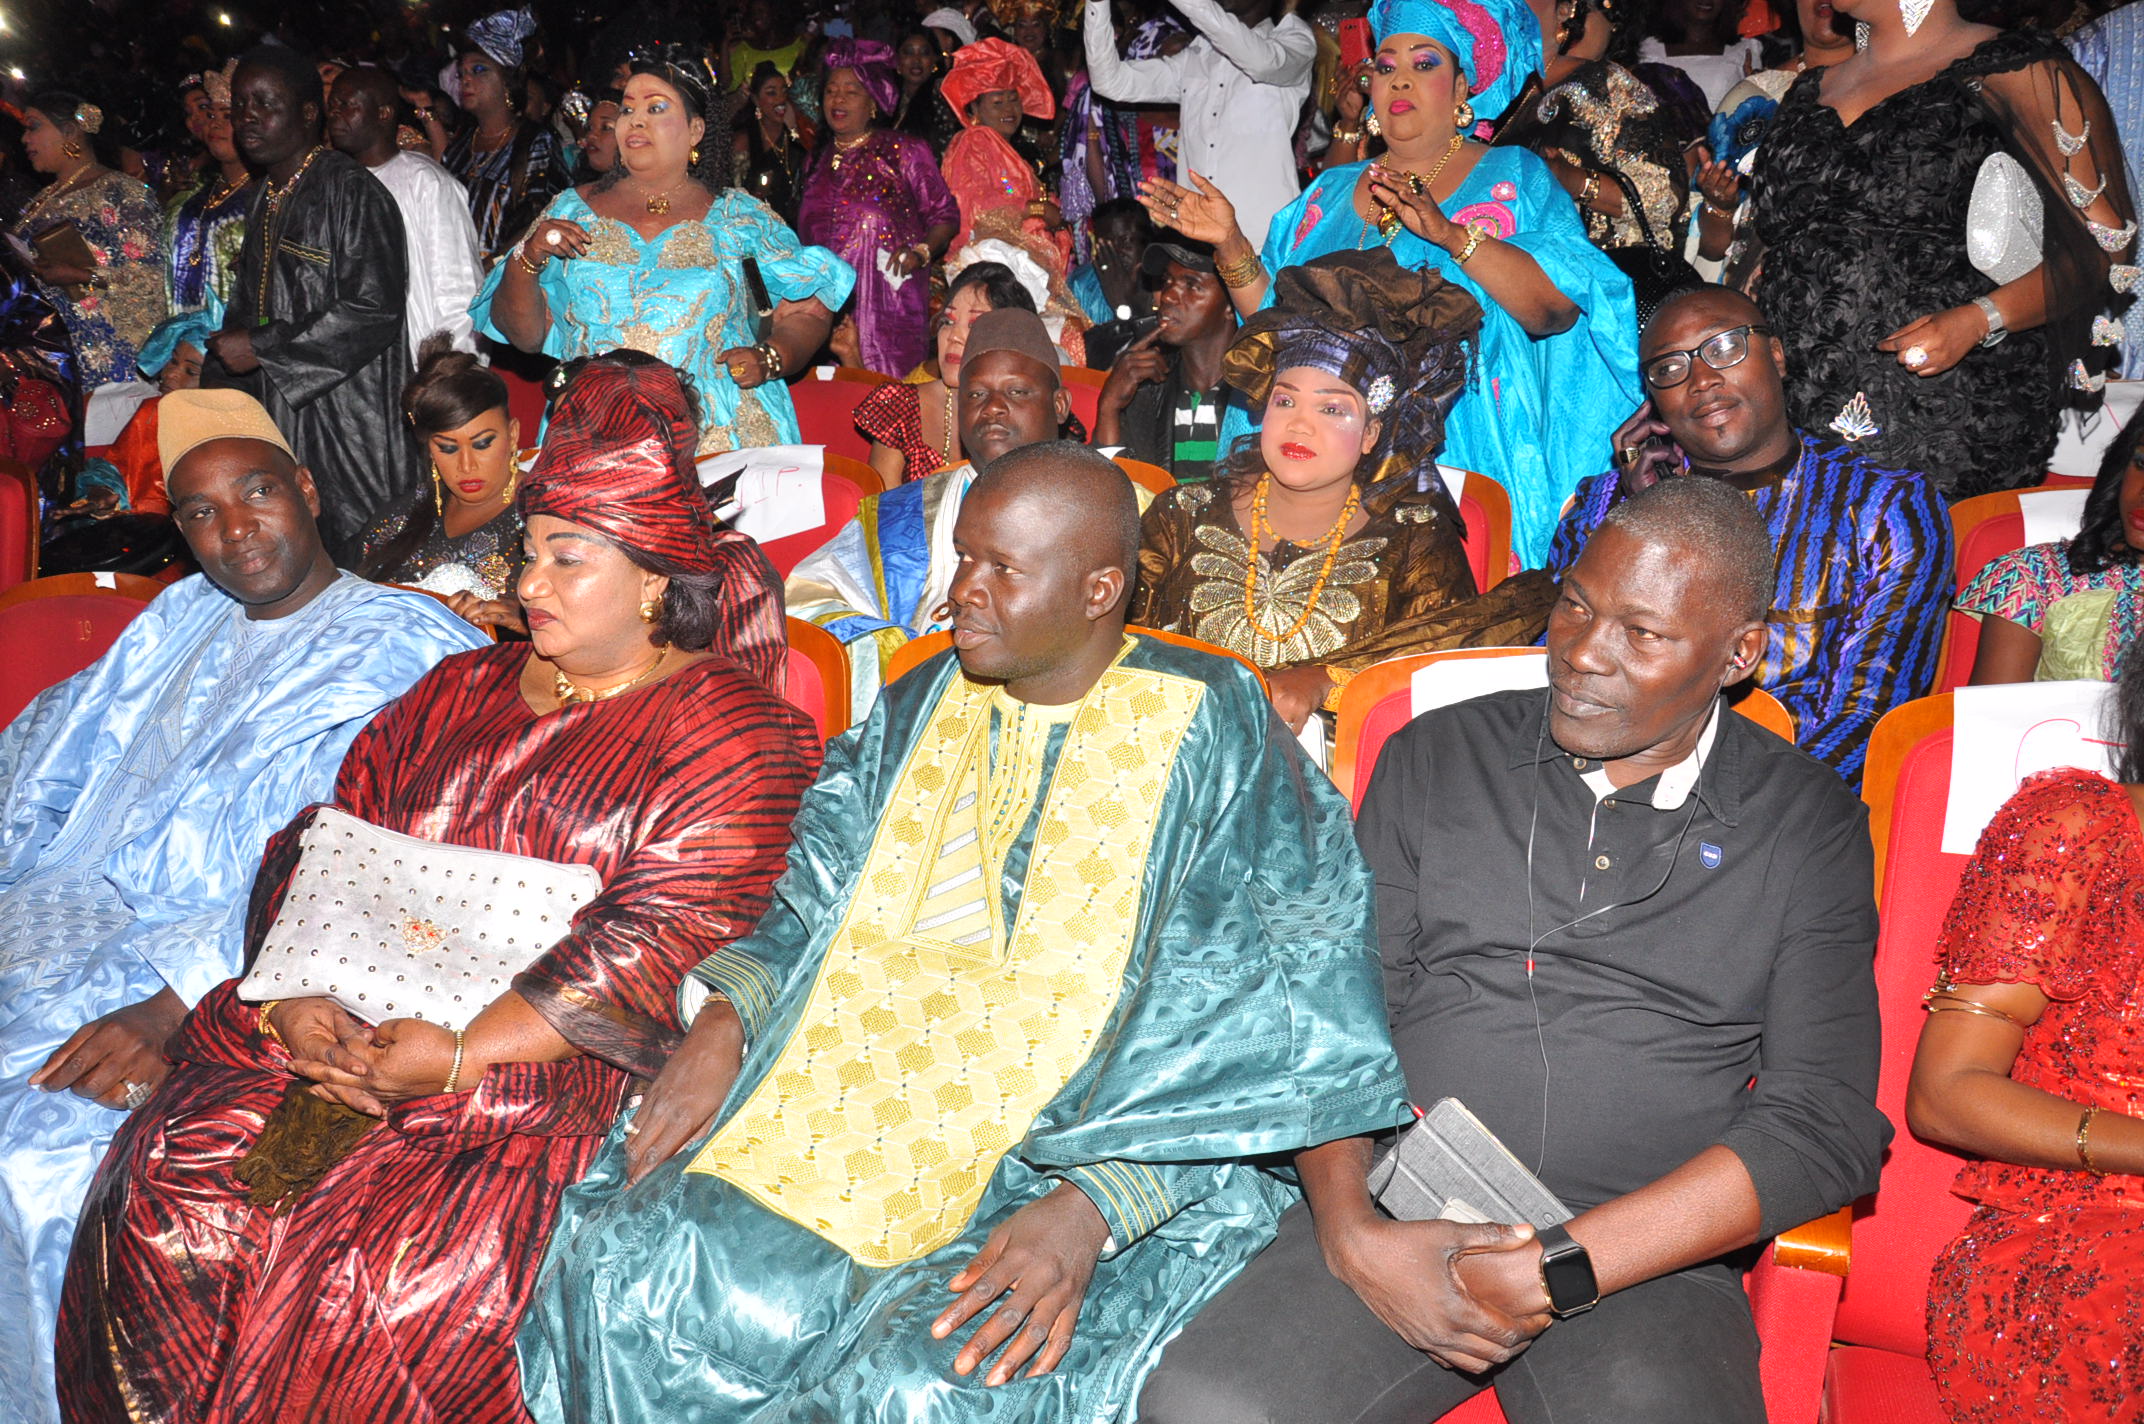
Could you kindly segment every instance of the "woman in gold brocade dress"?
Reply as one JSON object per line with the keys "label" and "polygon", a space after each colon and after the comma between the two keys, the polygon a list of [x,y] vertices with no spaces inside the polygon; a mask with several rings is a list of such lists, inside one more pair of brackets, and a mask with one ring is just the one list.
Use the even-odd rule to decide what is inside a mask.
{"label": "woman in gold brocade dress", "polygon": [[1328,255],[1278,276],[1275,305],[1251,318],[1225,359],[1224,375],[1264,417],[1260,429],[1224,456],[1209,484],[1176,487],[1157,498],[1146,514],[1133,622],[1200,638],[1239,654],[1266,670],[1276,711],[1297,731],[1363,667],[1393,656],[1448,648],[1530,644],[1544,628],[1555,585],[1535,570],[1479,594],[1466,557],[1459,514],[1435,467],[1445,413],[1466,379],[1467,349],[1480,324],[1479,308],[1466,293],[1435,276],[1403,269],[1382,249]]}

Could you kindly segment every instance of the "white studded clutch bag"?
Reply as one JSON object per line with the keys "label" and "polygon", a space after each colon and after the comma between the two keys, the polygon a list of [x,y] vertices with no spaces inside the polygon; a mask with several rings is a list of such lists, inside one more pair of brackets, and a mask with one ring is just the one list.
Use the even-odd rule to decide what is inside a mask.
{"label": "white studded clutch bag", "polygon": [[408,1016],[458,1031],[510,987],[511,979],[565,936],[575,911],[602,890],[594,868],[441,843],[385,830],[331,807],[322,807],[300,838],[300,857],[259,954],[236,992],[246,1002],[325,996],[368,1024]]}
{"label": "white studded clutch bag", "polygon": [[1978,170],[1968,206],[1966,239],[1969,262],[1998,286],[2010,282],[2041,265],[2043,206],[2038,191],[2021,164],[2007,153],[1998,149],[1985,159]]}

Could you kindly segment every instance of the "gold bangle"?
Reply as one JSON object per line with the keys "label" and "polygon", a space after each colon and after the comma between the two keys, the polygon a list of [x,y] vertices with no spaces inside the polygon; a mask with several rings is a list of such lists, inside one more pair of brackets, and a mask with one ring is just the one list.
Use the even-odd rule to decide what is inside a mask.
{"label": "gold bangle", "polygon": [[1335,126],[1332,131],[1333,142],[1354,145],[1361,143],[1364,136],[1364,130],[1360,127],[1345,127]]}
{"label": "gold bangle", "polygon": [[2090,1128],[2094,1118],[2101,1110],[2098,1105],[2086,1107],[2081,1117],[2075,1135],[2075,1148],[2082,1167],[2093,1176],[2103,1178],[2109,1175],[2107,1171],[2097,1166],[2091,1155],[2089,1138]]}
{"label": "gold bangle", "polygon": [[1255,284],[1264,274],[1262,260],[1255,251],[1237,260],[1217,265],[1216,274],[1228,289],[1242,289]]}
{"label": "gold bangle", "polygon": [[1470,259],[1485,237],[1484,229],[1472,228],[1467,242],[1453,254],[1455,261],[1462,266]]}
{"label": "gold bangle", "polygon": [[540,275],[542,264],[530,261],[525,252],[517,247],[515,251],[515,261],[527,274],[533,277]]}
{"label": "gold bangle", "polygon": [[1940,988],[1933,988],[1924,995],[1923,1004],[1925,1011],[1931,1014],[1945,1012],[1963,1012],[2002,1021],[2023,1032],[2028,1026],[2005,1011],[1967,999],[1955,993]]}
{"label": "gold bangle", "polygon": [[456,1030],[453,1035],[455,1043],[453,1059],[446,1081],[441,1091],[446,1094],[451,1094],[457,1091],[457,1087],[463,1065],[466,1044],[465,1031]]}
{"label": "gold bangle", "polygon": [[1593,200],[1597,196],[1600,185],[1600,174],[1596,172],[1589,172],[1578,195],[1578,204],[1582,210],[1590,210]]}
{"label": "gold bangle", "polygon": [[270,1019],[270,1013],[284,1001],[276,1000],[258,1004],[259,1028],[262,1036],[273,1041],[288,1054],[292,1051]]}

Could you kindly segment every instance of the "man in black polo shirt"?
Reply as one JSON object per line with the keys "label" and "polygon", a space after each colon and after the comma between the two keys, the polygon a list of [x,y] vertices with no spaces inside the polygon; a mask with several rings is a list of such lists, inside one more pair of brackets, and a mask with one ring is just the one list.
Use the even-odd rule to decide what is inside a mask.
{"label": "man in black polo shirt", "polygon": [[1423,715],[1393,737],[1379,761],[1357,832],[1375,879],[1393,1037],[1417,1105],[1456,1096],[1578,1215],[1563,1229],[1393,1221],[1374,1208],[1365,1181],[1373,1143],[1351,1138],[1299,1154],[1309,1204],[1284,1217],[1279,1237],[1167,1350],[1141,1401],[1146,1424],[1424,1424],[1492,1386],[1512,1424],[1763,1424],[1757,1343],[1737,1264],[1746,1247],[1872,1191],[1888,1126],[1873,1104],[1878,1052],[1871,852],[1863,809],[1830,769],[1724,707],[1719,692],[1747,675],[1761,653],[1774,581],[1767,527],[1740,493],[1715,481],[1675,480],[1629,498],[1610,512],[1566,578],[1547,631],[1550,690],[1496,694]]}
{"label": "man in black polo shirt", "polygon": [[1223,398],[1222,361],[1238,330],[1237,312],[1216,272],[1211,249],[1204,244],[1171,242],[1149,244],[1144,255],[1145,274],[1155,284],[1156,328],[1115,357],[1100,395],[1093,445],[1104,448],[1122,445],[1124,455],[1168,469],[1180,484],[1209,480],[1216,459]]}

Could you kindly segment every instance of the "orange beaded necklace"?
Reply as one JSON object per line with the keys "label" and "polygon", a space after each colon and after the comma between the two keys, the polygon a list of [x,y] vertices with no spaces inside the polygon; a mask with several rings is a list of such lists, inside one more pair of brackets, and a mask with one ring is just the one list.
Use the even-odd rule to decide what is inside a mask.
{"label": "orange beaded necklace", "polygon": [[1277,645],[1283,645],[1302,631],[1316,611],[1334,566],[1348,527],[1360,504],[1360,486],[1351,488],[1340,515],[1326,537],[1326,548],[1321,567],[1298,618],[1285,633],[1275,634],[1263,625],[1257,613],[1256,593],[1261,562],[1260,549],[1266,534],[1271,532],[1266,520],[1266,504],[1271,477],[1269,473],[1261,476],[1253,496],[1249,547],[1247,551],[1244,593],[1244,613],[1253,633]]}

